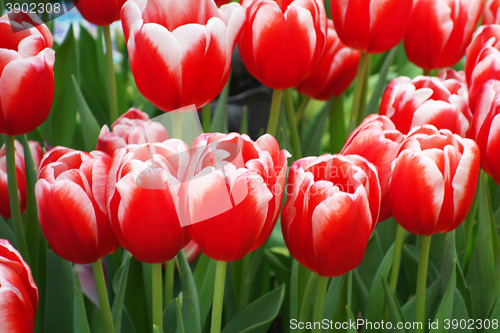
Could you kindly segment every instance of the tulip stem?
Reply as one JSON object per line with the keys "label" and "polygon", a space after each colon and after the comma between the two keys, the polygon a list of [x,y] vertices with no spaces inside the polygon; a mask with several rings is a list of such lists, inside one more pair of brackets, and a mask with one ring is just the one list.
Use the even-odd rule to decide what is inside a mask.
{"label": "tulip stem", "polygon": [[6,141],[5,145],[6,149],[7,169],[8,188],[10,208],[11,216],[20,253],[25,261],[29,264],[29,255],[25,235],[18,193],[18,186],[16,169],[15,140],[13,136],[6,136]]}
{"label": "tulip stem", "polygon": [[169,138],[174,138],[181,139],[182,137],[182,122],[183,118],[182,113],[178,112],[172,112],[172,121],[173,119],[172,128],[172,132],[171,137],[169,134]]}
{"label": "tulip stem", "polygon": [[419,262],[417,277],[416,305],[416,322],[422,323],[421,327],[417,328],[416,333],[425,333],[425,299],[428,264],[431,240],[431,236],[421,236],[421,242]]}
{"label": "tulip stem", "polygon": [[173,259],[168,261],[165,264],[165,287],[164,294],[165,296],[164,305],[167,306],[173,298],[174,288],[174,278],[175,260]]}
{"label": "tulip stem", "polygon": [[431,70],[428,70],[424,69],[423,71],[423,75],[426,76],[431,76]]}
{"label": "tulip stem", "polygon": [[271,108],[269,118],[267,130],[267,133],[275,137],[276,137],[276,133],[278,124],[280,108],[281,106],[281,102],[282,94],[283,90],[275,89],[273,90]]}
{"label": "tulip stem", "polygon": [[303,98],[299,107],[296,114],[296,120],[299,124],[309,103],[310,99],[311,98],[307,96],[303,96]]}
{"label": "tulip stem", "polygon": [[94,275],[98,296],[100,307],[100,311],[102,316],[104,327],[104,331],[107,333],[113,333],[114,331],[113,321],[111,313],[107,291],[103,268],[101,259],[98,259],[96,262],[92,263]]}
{"label": "tulip stem", "polygon": [[296,115],[294,109],[292,96],[291,89],[287,89],[284,91],[285,99],[285,108],[288,122],[291,132],[291,140],[294,156],[294,160],[300,159],[302,156],[300,137],[298,130],[296,119]]}
{"label": "tulip stem", "polygon": [[353,129],[360,124],[362,119],[361,115],[363,115],[366,102],[366,90],[367,82],[369,78],[368,70],[370,65],[370,61],[371,55],[362,51],[361,53],[357,75],[354,89],[353,102],[351,112],[351,128]]}
{"label": "tulip stem", "polygon": [[115,71],[113,57],[113,51],[111,37],[110,26],[108,25],[103,27],[103,31],[105,40],[106,50],[106,54],[108,77],[109,92],[110,112],[110,126],[118,117],[118,106],[117,93]]}
{"label": "tulip stem", "polygon": [[210,104],[206,104],[202,109],[202,128],[204,133],[208,133],[210,132],[211,118],[211,111]]}
{"label": "tulip stem", "polygon": [[397,229],[396,233],[394,253],[392,266],[389,283],[390,289],[395,296],[396,292],[397,286],[400,268],[402,248],[404,240],[404,229],[401,225],[397,224]]}
{"label": "tulip stem", "polygon": [[[318,275],[313,272],[310,276],[306,286],[302,300],[300,304],[301,304],[299,315],[299,322],[307,322],[309,318],[309,314],[311,306],[312,297],[318,280]],[[305,328],[299,329],[298,333],[305,332]]]}
{"label": "tulip stem", "polygon": [[163,311],[162,300],[162,270],[161,263],[155,263],[151,264],[152,270],[152,292],[153,314],[153,325],[156,325],[161,331],[163,328],[163,322],[162,315]]}
{"label": "tulip stem", "polygon": [[212,312],[211,333],[221,333],[221,326],[223,303],[224,292],[225,280],[226,274],[227,262],[221,261],[217,261],[215,282],[213,303]]}
{"label": "tulip stem", "polygon": [[330,128],[330,153],[334,154],[340,152],[345,142],[347,136],[345,123],[344,112],[344,95],[342,94],[336,98],[332,97],[330,101],[329,120]]}
{"label": "tulip stem", "polygon": [[[319,276],[317,283],[317,286],[315,302],[313,316],[313,322],[322,322],[323,318],[323,314],[325,298],[328,285],[329,278],[327,277]],[[322,329],[320,328],[316,328],[316,324],[311,333],[321,333]]]}

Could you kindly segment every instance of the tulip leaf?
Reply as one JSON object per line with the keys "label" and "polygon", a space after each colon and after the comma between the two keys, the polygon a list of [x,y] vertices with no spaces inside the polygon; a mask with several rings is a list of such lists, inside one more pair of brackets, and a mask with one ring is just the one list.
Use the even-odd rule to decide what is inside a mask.
{"label": "tulip leaf", "polygon": [[[441,281],[442,277],[441,274],[426,290],[426,296],[425,318],[433,318],[441,302]],[[415,303],[416,297],[412,297],[407,303],[402,306],[402,310],[405,317],[408,322],[415,322],[415,317],[416,305]]]}
{"label": "tulip leaf", "polygon": [[177,327],[177,313],[176,315],[177,307],[177,301],[176,303],[177,298],[173,299],[172,299],[163,312],[163,323],[164,333],[176,333]]}
{"label": "tulip leaf", "polygon": [[[452,318],[453,312],[453,308],[455,292],[456,282],[456,260],[454,260],[452,266],[448,281],[448,284],[442,300],[435,317],[434,321],[440,322],[444,322],[444,320]],[[437,329],[433,329],[429,332],[434,333],[443,333],[448,332],[444,325],[439,325]]]}
{"label": "tulip leaf", "polygon": [[[346,309],[348,321],[350,323],[355,323],[356,321],[356,319],[353,314],[349,306],[347,305],[346,304]],[[357,333],[357,330],[352,328],[350,324],[348,330],[347,328],[347,333]]]}
{"label": "tulip leaf", "polygon": [[90,333],[90,329],[87,318],[84,301],[82,290],[76,271],[74,271],[75,286],[74,291],[73,319],[73,333]]}
{"label": "tulip leaf", "polygon": [[278,252],[274,252],[272,248],[268,248],[263,252],[267,262],[275,273],[277,278],[280,283],[284,283],[289,284],[290,280],[290,276],[291,270],[284,261],[286,260],[290,261],[290,257],[285,258],[282,254]]}
{"label": "tulip leaf", "polygon": [[107,82],[107,69],[105,66],[101,68],[102,64],[106,65],[106,59],[102,47],[98,50],[98,42],[100,36],[95,40],[86,28],[80,25],[79,44],[80,88],[83,95],[89,107],[99,124],[109,123],[109,88]]}
{"label": "tulip leaf", "polygon": [[123,307],[126,289],[128,276],[129,272],[130,260],[132,256],[129,252],[124,251],[123,262],[119,269],[115,273],[113,280],[113,288],[115,292],[115,296],[112,307],[112,313],[115,333],[121,332],[122,314]]}
{"label": "tulip leaf", "polygon": [[256,300],[249,305],[242,311],[235,316],[223,329],[222,333],[250,333],[267,332],[274,319],[276,318],[280,310],[285,294],[285,285],[282,285]]}
{"label": "tulip leaf", "polygon": [[153,332],[156,333],[163,333],[163,332],[158,326],[154,325],[153,326]]}
{"label": "tulip leaf", "polygon": [[471,261],[467,276],[467,281],[471,288],[473,305],[476,318],[487,318],[493,305],[495,293],[495,254],[493,250],[492,227],[494,225],[492,208],[491,207],[491,202],[485,180],[484,173],[481,172],[479,179],[477,195],[478,195],[478,244]]}
{"label": "tulip leaf", "polygon": [[80,120],[85,147],[86,151],[91,151],[96,149],[98,137],[100,133],[100,127],[89,108],[75,78],[73,76],[73,84],[75,92],[77,103],[77,107],[80,118]]}
{"label": "tulip leaf", "polygon": [[314,117],[310,122],[307,127],[304,134],[301,139],[302,147],[302,151],[304,156],[318,156],[321,152],[321,142],[323,135],[326,121],[329,111],[329,103],[325,103],[325,105],[321,109]]}
{"label": "tulip leaf", "polygon": [[[348,279],[348,274],[342,275],[342,281],[337,300],[336,304],[335,309],[331,318],[333,323],[342,323],[347,321],[348,319],[347,307],[346,306],[348,302],[348,290],[349,286]],[[328,332],[333,332],[335,328],[331,327]]]}
{"label": "tulip leaf", "polygon": [[328,286],[326,294],[323,314],[323,318],[332,318],[335,308],[338,299],[341,291],[343,279],[341,275],[336,277],[330,278],[329,286]]}
{"label": "tulip leaf", "polygon": [[71,263],[57,256],[52,250],[47,251],[47,276],[44,325],[44,332],[59,333],[57,332],[65,333],[72,332],[73,328],[74,281],[74,272]]}
{"label": "tulip leaf", "polygon": [[136,333],[137,332],[147,332],[151,330],[148,307],[145,294],[144,281],[142,269],[143,269],[143,265],[134,258],[132,256],[130,263],[124,302],[125,307],[125,311]]}
{"label": "tulip leaf", "polygon": [[391,320],[393,324],[393,330],[397,332],[403,332],[408,333],[408,330],[405,328],[398,328],[396,323],[406,323],[405,317],[401,307],[395,296],[391,291],[387,282],[384,276],[381,277],[385,295],[385,297]]}
{"label": "tulip leaf", "polygon": [[52,107],[48,117],[43,126],[44,139],[48,142],[50,146],[55,146],[59,145],[68,147],[72,143],[76,122],[77,105],[73,89],[68,89],[72,84],[72,80],[71,76],[78,73],[77,44],[74,34],[73,26],[71,25],[64,41],[57,49],[54,67],[54,76],[55,84],[54,97]]}
{"label": "tulip leaf", "polygon": [[1,215],[0,218],[0,239],[5,239],[9,241],[14,248],[18,249],[17,245],[17,241],[10,226],[7,223]]}
{"label": "tulip leaf", "polygon": [[[498,321],[496,322],[500,325],[500,319],[499,321],[500,315],[500,296],[496,301],[495,305],[493,308],[489,318],[490,318],[491,321],[496,320]],[[485,329],[484,333],[489,333],[489,332],[493,333],[494,332],[498,332],[498,328],[499,326],[497,326],[497,328],[490,327],[489,329]]]}
{"label": "tulip leaf", "polygon": [[228,133],[227,114],[227,107],[231,77],[232,75],[230,74],[226,84],[223,89],[219,95],[217,102],[216,108],[212,119],[210,128],[210,132],[215,132]]}
{"label": "tulip leaf", "polygon": [[365,117],[370,114],[374,113],[378,113],[379,105],[379,101],[383,93],[387,83],[387,75],[392,64],[393,64],[399,45],[394,46],[386,55],[383,63],[381,68],[379,72],[379,77],[368,104],[365,110]]}
{"label": "tulip leaf", "polygon": [[[182,285],[183,298],[182,307],[182,318],[184,322],[183,325],[185,332],[190,333],[197,333],[201,331],[200,314],[200,306],[195,283],[189,264],[182,250],[178,252],[177,256],[180,278]],[[181,328],[181,324],[179,321],[177,327]]]}
{"label": "tulip leaf", "polygon": [[176,316],[178,325],[177,326],[177,333],[183,333],[185,332],[184,327],[182,313],[181,306],[178,298],[175,299],[176,305]]}
{"label": "tulip leaf", "polygon": [[216,262],[203,254],[200,254],[195,270],[194,275],[195,284],[196,284],[198,292],[200,308],[200,322],[203,327],[210,311],[212,305],[215,282]]}

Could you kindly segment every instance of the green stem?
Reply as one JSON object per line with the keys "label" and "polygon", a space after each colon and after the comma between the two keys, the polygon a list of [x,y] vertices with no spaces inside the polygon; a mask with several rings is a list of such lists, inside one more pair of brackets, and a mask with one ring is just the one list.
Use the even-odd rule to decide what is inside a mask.
{"label": "green stem", "polygon": [[114,333],[113,321],[110,308],[106,286],[106,283],[101,259],[98,259],[96,262],[92,263],[95,281],[99,300],[100,308],[104,326],[104,333]]}
{"label": "green stem", "polygon": [[110,26],[103,26],[103,31],[105,40],[106,50],[106,54],[108,77],[109,92],[110,106],[110,125],[118,118],[118,106],[117,93],[115,71],[113,57],[112,41],[111,40]]}
{"label": "green stem", "polygon": [[174,288],[174,276],[175,260],[174,259],[167,261],[165,264],[165,271],[164,294],[165,298],[164,301],[164,305],[167,306],[173,298]]}
{"label": "green stem", "polygon": [[390,277],[389,283],[390,289],[396,296],[396,292],[399,274],[400,268],[402,248],[404,240],[404,229],[401,225],[397,224],[397,228],[395,242],[394,254],[392,267]]}
{"label": "green stem", "polygon": [[[302,299],[301,306],[299,314],[299,322],[304,322],[308,321],[312,298],[318,279],[318,275],[315,273],[311,273]],[[300,333],[305,332],[305,328],[297,330]]]}
{"label": "green stem", "polygon": [[173,121],[172,124],[172,134],[171,138],[183,139],[182,138],[182,123],[183,117],[182,113],[178,112],[171,112]]}
{"label": "green stem", "polygon": [[330,153],[336,153],[340,152],[344,144],[347,137],[347,131],[345,126],[344,109],[344,95],[342,94],[336,98],[332,97],[330,101],[329,119],[330,127]]}
{"label": "green stem", "polygon": [[421,244],[419,262],[417,280],[416,303],[416,322],[422,322],[422,327],[416,330],[416,333],[425,333],[425,299],[428,264],[430,248],[431,240],[431,236],[421,236]]}
{"label": "green stem", "polygon": [[208,133],[210,132],[211,118],[211,111],[210,104],[206,104],[202,109],[202,125],[203,131],[204,133]]}
{"label": "green stem", "polygon": [[[329,278],[327,277],[319,276],[317,284],[315,303],[313,317],[313,322],[322,322],[323,318],[323,314],[325,298],[328,285]],[[321,328],[314,328],[311,333],[321,333]]]}
{"label": "green stem", "polygon": [[361,52],[357,76],[354,89],[353,102],[351,113],[352,124],[351,127],[354,128],[359,125],[362,119],[363,118],[359,116],[364,114],[364,108],[366,100],[366,93],[364,93],[364,88],[369,77],[367,74],[367,68],[370,59],[370,55],[364,52]]}
{"label": "green stem", "polygon": [[300,139],[296,119],[296,115],[294,109],[292,96],[291,89],[287,89],[284,91],[285,99],[285,108],[288,122],[291,132],[291,141],[294,154],[293,160],[301,159],[302,155]]}
{"label": "green stem", "polygon": [[162,300],[162,270],[161,263],[155,263],[151,264],[152,270],[152,293],[153,315],[153,325],[155,325],[161,330],[163,329],[163,325],[162,315],[163,311]]}
{"label": "green stem", "polygon": [[431,70],[425,70],[424,68],[423,73],[423,75],[426,76],[431,76]]}
{"label": "green stem", "polygon": [[30,263],[28,250],[25,235],[18,194],[16,167],[15,146],[15,139],[11,136],[6,136],[6,141],[5,145],[6,149],[7,169],[8,187],[9,199],[11,216],[16,237],[21,255],[28,264]]}
{"label": "green stem", "polygon": [[281,102],[282,94],[283,90],[275,89],[273,91],[271,107],[268,124],[267,131],[267,133],[275,137],[277,129],[281,104]]}
{"label": "green stem", "polygon": [[303,96],[303,98],[299,107],[296,114],[297,123],[299,123],[301,120],[303,116],[309,102],[311,98],[308,96]]}
{"label": "green stem", "polygon": [[224,292],[225,280],[226,274],[227,262],[217,261],[215,282],[213,303],[211,329],[210,333],[221,333],[221,327],[222,313]]}

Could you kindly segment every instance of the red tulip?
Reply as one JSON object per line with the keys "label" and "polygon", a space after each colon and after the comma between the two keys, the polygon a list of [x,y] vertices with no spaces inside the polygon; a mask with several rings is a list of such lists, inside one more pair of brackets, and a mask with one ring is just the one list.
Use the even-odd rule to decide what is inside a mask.
{"label": "red tulip", "polygon": [[[53,69],[55,54],[51,48],[53,44],[52,35],[46,26],[42,24],[35,27],[23,20],[19,23],[9,19],[7,15],[0,17],[0,134],[5,134],[11,136],[26,134],[42,124],[47,117],[51,108],[54,92],[54,78]],[[24,15],[19,15],[18,20],[24,19]],[[19,32],[13,33],[13,29],[19,29]]]}
{"label": "red tulip", "polygon": [[498,0],[486,0],[486,3],[484,9],[483,19],[482,24],[485,25],[496,24],[500,24],[500,1]]}
{"label": "red tulip", "polygon": [[500,81],[490,80],[484,84],[479,96],[472,127],[472,136],[479,146],[481,153],[481,165],[483,169],[488,175],[494,179],[496,183],[500,184],[500,94]]}
{"label": "red tulip", "polygon": [[215,0],[216,5],[220,7],[221,6],[230,2],[230,0]]}
{"label": "red tulip", "polygon": [[73,0],[78,10],[85,20],[96,25],[103,26],[109,25],[115,21],[120,20],[121,9],[126,0],[108,0],[104,1],[98,0]]}
{"label": "red tulip", "polygon": [[362,262],[368,241],[378,219],[380,203],[380,188],[377,175],[376,167],[365,159],[356,155],[327,155],[317,157],[307,157],[294,162],[289,173],[287,192],[288,197],[281,215],[282,230],[285,242],[292,256],[307,268],[321,276],[339,276],[357,267]]}
{"label": "red tulip", "polygon": [[400,152],[393,165],[389,196],[394,219],[408,231],[415,234],[428,236],[436,233],[452,231],[460,225],[466,216],[474,197],[479,171],[479,163],[480,155],[478,145],[472,140],[462,138],[446,129],[440,130],[430,125],[425,125],[410,132],[400,148]]}
{"label": "red tulip", "polygon": [[479,60],[479,57],[484,48],[492,47],[500,50],[500,25],[494,24],[494,25],[481,26],[477,30],[472,41],[468,47],[466,53],[465,66],[465,70],[467,81],[468,86],[471,87],[472,85],[472,73],[475,67]]}
{"label": "red tulip", "polygon": [[0,238],[0,327],[2,332],[17,333],[31,333],[34,331],[35,317],[39,297],[37,287],[33,279],[30,268],[23,259],[18,251],[6,240]]}
{"label": "red tulip", "polygon": [[439,128],[446,128],[454,132],[464,136],[468,130],[472,119],[472,115],[468,109],[467,96],[467,89],[465,83],[456,79],[445,79],[438,77],[431,77],[419,76],[411,80],[407,77],[398,77],[390,82],[383,95],[380,108],[380,114],[389,117],[403,134],[407,134],[411,128],[427,124],[431,124]]}
{"label": "red tulip", "polygon": [[400,145],[405,136],[399,131],[396,128],[391,120],[385,116],[381,116],[373,114],[367,117],[350,135],[341,151],[342,155],[359,155],[365,158],[377,167],[381,190],[381,207],[378,222],[388,219],[391,215],[390,205],[388,197],[388,193],[391,174],[391,163],[396,157],[398,153]]}
{"label": "red tulip", "polygon": [[111,158],[105,153],[96,151],[89,153],[77,151],[62,147],[56,147],[45,154],[40,167],[35,192],[41,229],[50,246],[55,253],[66,260],[80,264],[92,263],[105,256],[114,252],[119,247],[114,235],[108,218],[106,214],[106,181],[111,162]]}
{"label": "red tulip", "polygon": [[309,75],[317,65],[325,46],[327,29],[327,17],[322,0],[246,0],[242,3],[246,10],[246,21],[241,33],[238,44],[240,55],[244,65],[249,72],[266,86],[275,89],[285,89],[295,87]]}
{"label": "red tulip", "polygon": [[201,134],[193,143],[192,156],[186,179],[181,188],[183,196],[181,203],[182,220],[190,237],[199,245],[201,252],[213,259],[221,261],[233,261],[241,259],[249,252],[258,248],[266,241],[273,229],[279,214],[285,181],[288,152],[280,149],[277,142],[271,135],[264,135],[254,142],[247,136],[234,133],[227,134]]}
{"label": "red tulip", "polygon": [[404,42],[405,50],[409,60],[418,66],[426,70],[430,70],[440,68],[453,66],[464,56],[466,48],[470,42],[474,31],[482,12],[483,4],[483,0],[414,0],[414,4],[410,22],[404,38]]}
{"label": "red tulip", "polygon": [[[18,195],[22,214],[26,209],[26,192],[25,171],[24,150],[22,145],[17,141],[15,141],[15,156],[16,174],[18,189]],[[8,188],[7,169],[7,165],[5,149],[5,144],[0,150],[0,215],[6,218],[11,218]],[[30,141],[29,143],[31,152],[36,166],[38,168],[43,154],[40,146],[38,142]]]}
{"label": "red tulip", "polygon": [[407,28],[412,9],[413,0],[366,0],[362,1],[354,0],[331,0],[330,3],[332,19],[339,37],[346,45],[352,48],[369,53],[379,53],[387,51],[398,44],[402,39]]}
{"label": "red tulip", "polygon": [[332,20],[328,20],[328,29],[325,49],[315,70],[303,81],[296,87],[297,91],[318,100],[328,100],[332,95],[336,97],[343,93],[349,86],[356,76],[360,56],[360,52],[349,48],[342,43],[334,29]]}
{"label": "red tulip", "polygon": [[146,113],[134,108],[132,108],[117,119],[112,126],[112,133],[109,129],[107,125],[103,126],[99,135],[96,149],[108,153],[111,157],[117,149],[125,147],[128,144],[140,144],[145,143],[143,128],[149,143],[158,142],[162,142],[168,139],[168,134],[165,128],[158,122],[152,122]]}
{"label": "red tulip", "polygon": [[469,106],[472,113],[475,113],[476,105],[479,94],[485,83],[490,80],[500,80],[500,51],[495,47],[491,45],[495,42],[494,39],[490,39],[488,43],[484,47],[479,54],[477,58],[477,62],[472,71],[471,78],[471,84],[469,88]]}
{"label": "red tulip", "polygon": [[244,20],[244,10],[239,4],[233,3],[217,8],[213,0],[130,0],[122,8],[122,23],[129,53],[131,69],[139,91],[156,106],[164,111],[169,111],[193,104],[199,108],[211,102],[222,90],[228,78],[233,48]]}
{"label": "red tulip", "polygon": [[138,260],[147,263],[160,263],[173,259],[177,253],[189,242],[189,238],[180,224],[176,206],[178,199],[179,186],[183,179],[190,158],[189,147],[181,141],[176,139],[171,139],[161,143],[157,143],[137,145],[130,145],[115,152],[113,163],[109,174],[107,196],[110,218],[117,238],[120,244]]}

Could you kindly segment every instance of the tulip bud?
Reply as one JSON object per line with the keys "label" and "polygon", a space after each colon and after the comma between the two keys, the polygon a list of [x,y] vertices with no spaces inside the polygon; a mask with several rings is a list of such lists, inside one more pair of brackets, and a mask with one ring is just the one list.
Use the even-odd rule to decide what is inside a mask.
{"label": "tulip bud", "polygon": [[93,24],[101,26],[105,26],[109,25],[114,22],[120,20],[120,15],[121,9],[126,0],[108,0],[104,1],[96,0],[73,0],[78,10],[85,20]]}
{"label": "tulip bud", "polygon": [[479,60],[479,56],[485,47],[492,47],[500,50],[500,25],[493,24],[495,25],[482,26],[478,28],[476,32],[472,41],[468,47],[466,53],[465,68],[465,72],[468,86],[471,87],[472,83],[472,73]]}
{"label": "tulip bud", "polygon": [[484,11],[482,24],[485,25],[490,25],[494,24],[496,25],[500,24],[500,1],[498,0],[486,0]]}

